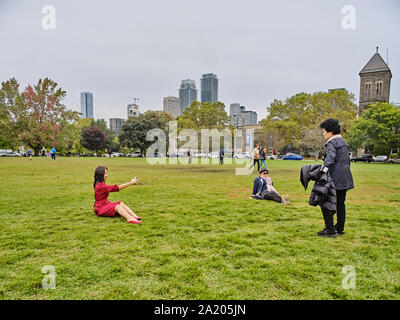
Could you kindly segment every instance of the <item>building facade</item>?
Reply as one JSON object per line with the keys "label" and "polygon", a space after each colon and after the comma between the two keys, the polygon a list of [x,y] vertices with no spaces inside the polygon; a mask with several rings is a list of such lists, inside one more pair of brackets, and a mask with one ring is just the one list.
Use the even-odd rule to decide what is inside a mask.
{"label": "building facade", "polygon": [[179,116],[183,113],[186,108],[190,106],[192,102],[197,100],[197,91],[196,87],[195,82],[196,81],[188,79],[186,80],[182,80],[180,89],[179,90]]}
{"label": "building facade", "polygon": [[164,97],[163,102],[163,111],[169,113],[172,117],[176,118],[180,114],[179,101],[179,97],[169,96],[168,97]]}
{"label": "building facade", "polygon": [[81,100],[81,108],[82,118],[93,118],[93,94],[89,92],[81,92],[80,96]]}
{"label": "building facade", "polygon": [[110,118],[110,130],[113,131],[117,137],[122,126],[125,122],[125,119],[117,118]]}
{"label": "building facade", "polygon": [[240,104],[238,103],[234,103],[230,105],[230,124],[235,127],[249,125],[257,125],[257,113],[253,111],[247,111],[245,110],[245,106],[240,106]]}
{"label": "building facade", "polygon": [[360,79],[360,88],[359,109],[358,114],[361,115],[368,105],[377,102],[389,102],[390,94],[390,90],[391,80],[392,76],[391,71],[380,55],[377,48],[376,52],[365,66],[359,73]]}
{"label": "building facade", "polygon": [[207,102],[211,103],[219,101],[218,100],[218,79],[216,75],[212,73],[208,73],[210,74],[203,74],[201,80],[201,102]]}
{"label": "building facade", "polygon": [[128,104],[127,107],[127,114],[128,118],[131,116],[138,117],[140,113],[139,106],[136,104]]}

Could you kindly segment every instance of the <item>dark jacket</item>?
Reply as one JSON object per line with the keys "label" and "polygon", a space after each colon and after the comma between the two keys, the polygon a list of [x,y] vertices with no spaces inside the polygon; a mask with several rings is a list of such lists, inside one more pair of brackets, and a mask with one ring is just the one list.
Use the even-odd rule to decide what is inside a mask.
{"label": "dark jacket", "polygon": [[265,150],[261,150],[259,153],[259,159],[261,160],[265,160],[266,159],[266,155],[264,151]]}
{"label": "dark jacket", "polygon": [[329,173],[321,170],[324,167],[320,164],[313,165],[303,165],[301,169],[300,180],[306,191],[308,184],[309,180],[315,181],[314,185],[311,192],[309,200],[309,205],[315,206],[320,205],[320,207],[333,212],[334,214],[336,211],[336,202],[337,204],[336,191],[335,186],[332,178]]}
{"label": "dark jacket", "polygon": [[265,193],[267,190],[267,186],[266,182],[263,178],[259,177],[257,177],[256,179],[255,177],[253,188],[253,195],[252,193],[253,198],[259,199],[263,199],[263,197]]}
{"label": "dark jacket", "polygon": [[346,190],[354,188],[354,183],[352,174],[350,168],[350,155],[349,157],[350,148],[340,135],[339,136],[331,139],[325,144],[324,166],[328,168],[331,176],[334,182],[336,190]]}

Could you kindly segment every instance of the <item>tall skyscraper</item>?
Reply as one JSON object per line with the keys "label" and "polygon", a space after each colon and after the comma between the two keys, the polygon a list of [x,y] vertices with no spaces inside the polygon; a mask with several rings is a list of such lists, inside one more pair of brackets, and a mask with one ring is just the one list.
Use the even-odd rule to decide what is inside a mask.
{"label": "tall skyscraper", "polygon": [[211,103],[219,101],[218,100],[218,79],[216,75],[212,73],[208,73],[210,74],[203,74],[201,80],[201,102],[207,102]]}
{"label": "tall skyscraper", "polygon": [[169,96],[168,97],[164,97],[163,102],[163,111],[169,113],[172,117],[176,118],[179,114],[179,97]]}
{"label": "tall skyscraper", "polygon": [[245,106],[240,106],[240,104],[238,103],[234,103],[230,105],[230,111],[231,125],[234,126],[252,125],[256,125],[257,123],[257,113],[253,111],[247,111],[245,110]]}
{"label": "tall skyscraper", "polygon": [[111,118],[109,119],[110,123],[110,130],[112,131],[118,136],[120,130],[125,121],[125,119],[117,118]]}
{"label": "tall skyscraper", "polygon": [[179,90],[179,115],[181,115],[187,107],[189,107],[193,101],[197,100],[197,91],[194,80],[186,79],[188,80],[182,80],[180,89]]}
{"label": "tall skyscraper", "polygon": [[89,92],[81,92],[81,108],[82,118],[93,118],[93,94]]}

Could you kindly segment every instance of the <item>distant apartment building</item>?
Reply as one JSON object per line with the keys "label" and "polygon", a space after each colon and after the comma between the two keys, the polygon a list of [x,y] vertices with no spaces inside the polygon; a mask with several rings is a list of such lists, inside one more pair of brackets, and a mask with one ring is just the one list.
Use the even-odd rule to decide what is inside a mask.
{"label": "distant apartment building", "polygon": [[127,107],[127,114],[128,118],[132,116],[137,117],[138,117],[140,113],[139,106],[135,104],[128,104]]}
{"label": "distant apartment building", "polygon": [[163,102],[163,111],[170,114],[170,115],[175,118],[180,115],[179,99],[178,97],[170,96],[166,97],[164,97]]}
{"label": "distant apartment building", "polygon": [[182,80],[181,85],[179,89],[179,115],[181,115],[187,107],[189,107],[193,101],[197,100],[197,91],[196,87],[195,82],[196,81],[188,79],[186,80]]}
{"label": "distant apartment building", "polygon": [[118,136],[120,130],[122,126],[125,122],[125,119],[117,118],[110,118],[110,130],[112,131]]}
{"label": "distant apartment building", "polygon": [[89,92],[81,92],[81,108],[82,118],[93,118],[93,94]]}
{"label": "distant apartment building", "polygon": [[203,74],[201,80],[201,102],[207,102],[211,103],[219,101],[218,100],[218,79],[216,75],[212,73],[207,73],[209,74]]}
{"label": "distant apartment building", "polygon": [[253,111],[246,111],[245,105],[241,107],[239,103],[234,103],[230,105],[230,121],[231,125],[237,127],[237,126],[252,125],[257,125],[257,113]]}

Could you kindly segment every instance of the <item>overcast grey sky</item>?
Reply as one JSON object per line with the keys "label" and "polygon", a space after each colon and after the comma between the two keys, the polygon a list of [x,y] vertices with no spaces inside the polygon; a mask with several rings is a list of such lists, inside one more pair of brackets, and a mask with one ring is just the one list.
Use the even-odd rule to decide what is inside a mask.
{"label": "overcast grey sky", "polygon": [[[343,0],[283,0],[279,1],[259,0],[240,1],[236,0],[154,0],[150,1],[106,0],[0,0],[0,82],[15,77],[23,87],[36,83],[39,78],[50,77],[68,92],[65,105],[80,112],[80,91],[92,91],[94,96],[94,117],[109,120],[110,116],[126,118],[126,105],[132,101],[127,97],[138,97],[141,110],[161,110],[163,97],[170,95],[177,96],[181,80],[189,78],[195,80],[200,99],[200,78],[203,73],[216,73],[219,79],[219,100],[225,103],[227,113],[231,103],[237,102],[258,113],[258,120],[266,116],[266,107],[275,99],[283,99],[300,92],[326,91],[330,88],[344,87],[355,94],[358,104],[359,86],[359,72],[373,55],[377,45],[382,56],[386,62],[386,49],[389,48],[389,66],[392,72],[391,101],[400,103],[400,40],[400,1],[396,0]],[[56,11],[56,30],[42,29],[42,8],[46,5],[53,5]],[[356,29],[342,28],[342,7],[351,4],[356,10]]]}

